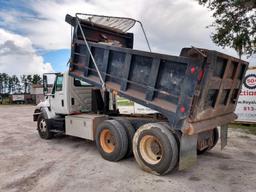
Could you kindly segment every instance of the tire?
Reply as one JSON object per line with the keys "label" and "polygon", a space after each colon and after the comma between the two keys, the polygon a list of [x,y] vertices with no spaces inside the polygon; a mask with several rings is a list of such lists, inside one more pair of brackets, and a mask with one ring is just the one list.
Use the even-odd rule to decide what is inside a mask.
{"label": "tire", "polygon": [[99,152],[103,158],[109,161],[113,161],[115,162],[120,160],[126,155],[128,148],[128,139],[124,126],[121,125],[118,121],[114,120],[106,120],[101,123],[96,129],[96,145]]}
{"label": "tire", "polygon": [[128,141],[128,147],[127,152],[125,156],[126,158],[127,156],[127,158],[132,156],[133,154],[132,143],[135,132],[135,130],[130,121],[125,118],[119,117],[120,118],[115,118],[115,120],[117,120],[125,129],[127,135]]}
{"label": "tire", "polygon": [[158,175],[164,175],[168,173],[174,169],[177,163],[178,159],[178,147],[177,142],[172,132],[164,126],[159,123],[148,123],[140,127],[136,132],[133,139],[133,151],[136,161],[141,168],[145,171]]}
{"label": "tire", "polygon": [[201,155],[208,151],[209,151],[213,148],[214,148],[217,143],[219,139],[219,135],[218,128],[214,128],[213,131],[213,145],[202,150],[199,150],[198,148],[197,153],[199,155]]}
{"label": "tire", "polygon": [[46,120],[47,119],[43,113],[42,113],[38,116],[37,123],[37,128],[39,135],[42,139],[49,139],[53,138],[53,134],[54,133],[50,132],[49,125]]}

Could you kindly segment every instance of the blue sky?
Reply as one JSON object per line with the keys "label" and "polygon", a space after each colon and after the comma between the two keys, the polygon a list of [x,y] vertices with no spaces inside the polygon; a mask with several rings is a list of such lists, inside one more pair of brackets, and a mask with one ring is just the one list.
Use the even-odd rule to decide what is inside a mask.
{"label": "blue sky", "polygon": [[[70,34],[71,26],[65,22],[65,15],[69,14],[73,15],[77,12],[108,15],[130,17],[142,21],[146,30],[153,52],[157,52],[175,55],[179,55],[180,51],[183,47],[188,47],[193,46],[217,50],[237,57],[236,51],[228,48],[222,49],[211,42],[210,35],[214,29],[205,27],[212,23],[212,13],[206,8],[200,5],[194,0],[177,0],[173,1],[159,0],[130,0],[128,4],[126,0],[114,0],[110,1],[102,0],[10,0],[0,0],[0,72],[19,74],[25,74],[50,72],[54,71],[59,72],[66,70],[66,64],[69,58],[71,37]],[[140,31],[136,27],[132,30],[135,34],[135,49],[139,49],[146,50],[146,45]],[[253,59],[251,63],[255,63],[255,59]]]}
{"label": "blue sky", "polygon": [[52,64],[54,71],[58,72],[61,71],[61,72],[66,70],[64,69],[67,69],[67,63],[69,59],[70,55],[70,50],[68,49],[60,49],[62,50],[50,51],[43,54],[42,55],[44,59],[45,62],[50,63]]}
{"label": "blue sky", "polygon": [[[53,70],[57,72],[61,71],[61,72],[66,70],[67,66],[67,62],[69,59],[70,53],[70,49],[62,49],[50,50],[39,48],[41,47],[37,45],[33,45],[33,47],[38,55],[42,56],[43,58],[43,62],[46,63],[50,63],[52,66]],[[0,12],[21,13],[17,19],[17,21],[21,22],[25,20],[28,21],[32,18],[39,18],[43,20],[45,18],[40,18],[33,10],[29,1],[17,0],[7,1],[9,0],[1,0],[0,3]],[[26,30],[23,30],[18,27],[19,28],[16,28],[12,25],[5,21],[3,16],[1,17],[0,18],[0,27],[15,33],[21,35],[25,36],[28,35]],[[67,31],[68,34],[71,31]]]}

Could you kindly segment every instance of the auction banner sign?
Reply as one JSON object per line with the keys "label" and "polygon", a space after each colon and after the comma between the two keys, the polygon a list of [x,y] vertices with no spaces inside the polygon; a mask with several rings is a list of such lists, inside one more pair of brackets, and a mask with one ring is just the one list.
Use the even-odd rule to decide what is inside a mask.
{"label": "auction banner sign", "polygon": [[238,101],[235,113],[238,115],[238,119],[236,119],[236,121],[240,121],[252,123],[256,123],[256,69],[248,69],[245,76],[242,88]]}

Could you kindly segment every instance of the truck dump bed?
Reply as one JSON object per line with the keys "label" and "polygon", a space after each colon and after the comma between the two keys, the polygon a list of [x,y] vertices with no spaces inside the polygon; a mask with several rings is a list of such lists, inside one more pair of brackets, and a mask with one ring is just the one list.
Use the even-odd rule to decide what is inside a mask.
{"label": "truck dump bed", "polygon": [[[185,130],[189,127],[196,128],[192,130],[186,130],[192,134],[197,133],[231,121],[235,119],[234,111],[244,75],[248,65],[248,63],[230,56],[214,51],[205,49],[187,48],[182,49],[180,56],[174,56],[136,50],[132,49],[133,41],[133,35],[129,33],[125,33],[109,29],[102,29],[101,26],[92,25],[85,22],[81,21],[81,25],[85,35],[89,42],[90,50],[94,58],[107,89],[114,91],[121,96],[148,107],[157,111],[167,118],[171,126],[177,129],[181,129]],[[93,85],[101,87],[101,81],[77,24],[71,16],[67,16],[66,21],[74,26],[69,75],[85,80]],[[109,45],[109,43],[101,42],[101,37],[107,37],[108,42],[118,41],[119,46]],[[97,31],[97,33],[92,33],[92,31]]]}

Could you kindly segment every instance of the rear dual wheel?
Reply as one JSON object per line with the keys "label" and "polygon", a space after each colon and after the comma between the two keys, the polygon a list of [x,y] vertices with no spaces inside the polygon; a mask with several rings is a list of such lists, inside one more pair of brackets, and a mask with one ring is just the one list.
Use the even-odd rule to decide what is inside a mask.
{"label": "rear dual wheel", "polygon": [[136,160],[140,167],[144,170],[158,175],[162,175],[166,174],[174,169],[178,161],[178,147],[177,142],[172,132],[167,128],[163,125],[159,123],[149,123],[142,126],[137,130],[133,139],[133,152]]}
{"label": "rear dual wheel", "polygon": [[133,137],[134,130],[130,129],[129,128],[130,132],[128,132],[123,120],[117,119],[113,120],[107,120],[101,123],[99,127],[97,127],[96,134],[96,145],[98,150],[103,158],[110,161],[118,161],[125,157],[125,156],[129,155],[129,147],[132,147],[133,152],[136,160],[139,165],[143,170],[159,175],[163,175],[168,173],[174,169],[178,161],[178,148],[177,141],[174,134],[164,125],[160,123],[149,123],[142,126],[136,131]]}
{"label": "rear dual wheel", "polygon": [[117,121],[115,120],[107,120],[103,122],[102,122],[96,130],[96,145],[98,150],[103,158],[110,161],[118,161],[122,159],[126,154],[128,149],[128,139],[124,126]]}
{"label": "rear dual wheel", "polygon": [[117,120],[124,128],[125,129],[128,141],[128,147],[127,152],[125,156],[126,158],[127,156],[127,158],[132,156],[133,155],[132,142],[135,132],[135,130],[131,123],[128,119],[120,117],[114,119]]}

